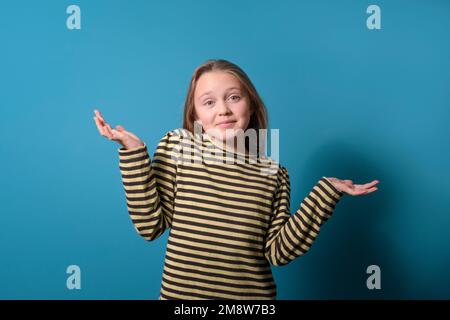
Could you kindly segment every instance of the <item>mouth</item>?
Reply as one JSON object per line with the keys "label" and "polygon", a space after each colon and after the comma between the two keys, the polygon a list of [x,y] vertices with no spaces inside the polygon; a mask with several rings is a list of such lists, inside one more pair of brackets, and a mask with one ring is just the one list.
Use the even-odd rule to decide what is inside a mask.
{"label": "mouth", "polygon": [[237,121],[223,121],[225,122],[221,122],[216,125],[217,127],[224,128],[228,128],[233,127],[236,122]]}

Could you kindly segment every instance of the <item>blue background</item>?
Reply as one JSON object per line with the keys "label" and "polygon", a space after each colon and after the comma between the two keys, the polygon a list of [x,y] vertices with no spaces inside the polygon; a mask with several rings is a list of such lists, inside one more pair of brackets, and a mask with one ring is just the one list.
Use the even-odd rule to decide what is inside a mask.
{"label": "blue background", "polygon": [[[377,193],[359,197],[344,196],[308,254],[283,267],[273,267],[278,287],[278,299],[391,298],[411,299],[450,299],[450,169],[449,130],[450,72],[450,3],[446,1],[214,1],[0,1],[0,106],[0,149],[2,170],[0,230],[0,299],[158,299],[167,234],[153,242],[147,242],[135,232],[128,215],[118,164],[117,144],[99,135],[92,119],[94,108],[98,108],[112,125],[122,124],[147,143],[152,154],[158,141],[167,131],[181,126],[182,108],[190,76],[195,68],[207,58],[224,58],[236,63],[248,73],[267,105],[271,127],[280,129],[280,159],[291,175],[293,213],[321,176],[331,176],[363,183],[376,179],[381,181]],[[367,8],[372,3],[381,7],[381,31],[366,28]],[[71,3],[81,7],[81,30],[68,30],[66,9]],[[368,290],[366,269],[371,263],[381,267],[381,290]],[[66,268],[73,263],[81,268],[81,290],[68,290]]]}

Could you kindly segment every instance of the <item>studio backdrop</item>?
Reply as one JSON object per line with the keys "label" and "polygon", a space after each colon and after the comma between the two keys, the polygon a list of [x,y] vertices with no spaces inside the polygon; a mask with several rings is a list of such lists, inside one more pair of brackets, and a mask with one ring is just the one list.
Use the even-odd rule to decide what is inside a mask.
{"label": "studio backdrop", "polygon": [[99,109],[111,125],[122,125],[145,140],[151,156],[165,132],[182,126],[183,107],[192,71],[206,59],[226,59],[245,69],[267,106],[270,128],[279,130],[279,160],[289,171],[291,182],[291,210],[293,214],[321,176],[351,179],[357,184],[379,179],[379,191],[363,197],[344,196],[309,252],[283,267],[272,267],[277,284],[278,299],[450,299],[450,125],[450,2],[444,0],[346,1],[203,1],[105,1],[0,1],[0,149],[2,173],[0,219],[0,299],[158,299],[168,232],[153,242],[145,241],[134,229],[129,216],[119,168],[118,144],[99,135],[93,120],[93,109]]}

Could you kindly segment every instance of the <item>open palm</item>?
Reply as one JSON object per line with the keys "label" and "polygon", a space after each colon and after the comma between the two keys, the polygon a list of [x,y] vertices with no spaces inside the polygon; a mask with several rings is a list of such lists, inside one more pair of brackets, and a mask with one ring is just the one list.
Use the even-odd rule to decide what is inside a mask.
{"label": "open palm", "polygon": [[116,141],[120,144],[127,149],[130,149],[145,145],[136,135],[128,131],[121,125],[117,125],[114,129],[106,122],[101,114],[98,110],[94,110],[95,116],[93,117],[96,124],[98,130],[101,135],[104,136],[110,140]]}
{"label": "open palm", "polygon": [[335,178],[328,178],[335,188],[340,191],[348,194],[353,196],[364,195],[374,192],[379,189],[375,186],[380,182],[378,180],[374,180],[371,182],[364,184],[353,184],[353,180],[343,180]]}

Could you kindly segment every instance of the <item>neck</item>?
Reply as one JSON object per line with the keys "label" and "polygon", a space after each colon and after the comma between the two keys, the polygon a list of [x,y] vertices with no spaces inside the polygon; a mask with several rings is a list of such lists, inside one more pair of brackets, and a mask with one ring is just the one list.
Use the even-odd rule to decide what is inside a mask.
{"label": "neck", "polygon": [[228,151],[242,154],[249,155],[249,151],[245,148],[245,144],[243,145],[237,143],[237,138],[236,136],[231,139],[227,140],[223,140],[217,139],[213,136],[210,136],[211,139],[222,148]]}

